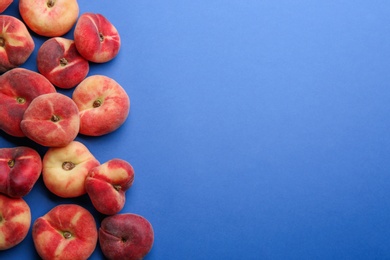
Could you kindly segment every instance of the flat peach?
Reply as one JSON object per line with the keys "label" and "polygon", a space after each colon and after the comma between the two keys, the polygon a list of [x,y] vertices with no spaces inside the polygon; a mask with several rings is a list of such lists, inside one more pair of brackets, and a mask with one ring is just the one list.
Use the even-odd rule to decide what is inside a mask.
{"label": "flat peach", "polygon": [[86,177],[91,169],[100,165],[99,161],[92,154],[85,145],[77,141],[73,141],[65,147],[57,148],[50,148],[45,154],[43,158],[43,171],[42,173],[44,184],[50,191],[58,196],[65,198],[77,197],[86,193],[85,184]]}
{"label": "flat peach", "polygon": [[52,93],[48,94],[44,94],[37,97],[33,100],[26,110],[20,125],[22,130],[26,136],[40,145],[48,147],[63,147],[67,145],[75,139],[78,133],[80,123],[79,112],[77,107],[73,100],[63,94],[57,93]]}
{"label": "flat peach", "polygon": [[7,148],[0,148],[0,192],[10,197],[19,198],[28,194],[32,189],[41,174],[42,168],[42,160],[38,152],[30,147],[18,146],[19,147]]}
{"label": "flat peach", "polygon": [[84,13],[79,18],[76,24],[74,32],[74,40],[78,51],[83,57],[92,62],[101,63],[109,61],[116,57],[120,49],[121,43],[119,33],[113,24],[104,16],[100,14],[88,13]]}
{"label": "flat peach", "polygon": [[87,75],[89,71],[89,62],[78,53],[73,40],[68,39],[61,37],[55,37],[47,40],[42,44],[38,51],[37,58],[37,63],[38,71],[48,79],[51,83],[60,88],[67,89],[73,88],[83,80]]}
{"label": "flat peach", "polygon": [[96,210],[103,214],[110,215],[117,214],[124,206],[126,198],[125,195],[126,191],[130,188],[134,180],[134,170],[130,163],[124,160],[115,158],[108,161],[103,164],[93,168],[90,170],[85,180],[85,188]]}
{"label": "flat peach", "polygon": [[102,252],[107,259],[114,260],[118,259],[135,260],[143,259],[148,254],[152,248],[154,240],[154,232],[151,223],[144,217],[136,214],[128,213],[123,214],[118,214],[106,217],[102,222],[99,231],[99,241]]}
{"label": "flat peach", "polygon": [[74,204],[63,204],[55,207],[43,216],[36,219],[32,228],[32,236],[35,248],[40,257],[45,260],[50,260],[54,259],[58,260],[79,259],[81,260],[88,259],[95,249],[96,248],[98,236],[96,223],[91,213],[81,206]]}
{"label": "flat peach", "polygon": [[0,73],[2,73],[13,68],[15,68],[25,63],[32,53],[35,47],[35,44],[29,32],[24,23],[20,20],[12,16],[6,15],[0,15]]}
{"label": "flat peach", "polygon": [[80,112],[80,133],[85,135],[94,136],[100,136],[114,131],[120,127],[126,120],[130,109],[130,100],[125,90],[114,80],[106,76],[100,75],[94,75],[86,78],[76,87],[73,93],[72,98],[76,104]]}
{"label": "flat peach", "polygon": [[79,14],[79,8],[77,0],[19,0],[19,11],[22,18],[28,27],[33,31],[41,36],[52,37],[61,36],[67,33],[73,26],[76,22]]}

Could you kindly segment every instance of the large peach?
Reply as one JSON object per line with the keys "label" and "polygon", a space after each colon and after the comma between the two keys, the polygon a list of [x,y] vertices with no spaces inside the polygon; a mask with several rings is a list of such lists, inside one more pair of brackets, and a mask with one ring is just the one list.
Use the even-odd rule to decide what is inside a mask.
{"label": "large peach", "polygon": [[0,148],[0,192],[9,196],[17,198],[27,195],[32,189],[41,174],[42,168],[42,161],[38,152],[29,147],[19,146],[21,147],[7,148]]}
{"label": "large peach", "polygon": [[76,87],[73,93],[72,98],[77,105],[80,112],[80,133],[85,135],[94,136],[100,136],[112,132],[120,127],[126,121],[130,108],[130,100],[125,90],[113,79],[102,75],[94,75],[86,78]]}
{"label": "large peach", "polygon": [[13,1],[14,0],[3,0],[1,1],[0,2],[0,13],[4,12],[9,6]]}
{"label": "large peach", "polygon": [[26,62],[26,61],[30,56],[35,48],[35,44],[28,30],[23,22],[16,18],[12,16],[6,15],[0,15],[0,74],[6,71],[19,66]]}
{"label": "large peach", "polygon": [[120,49],[121,43],[119,33],[115,27],[106,17],[101,14],[89,13],[83,13],[79,18],[76,24],[74,32],[74,39],[76,47],[80,54],[88,60],[93,62],[100,63],[106,62],[116,57]]}
{"label": "large peach", "polygon": [[67,33],[73,26],[76,22],[79,14],[79,8],[77,0],[19,0],[19,11],[22,18],[29,28],[36,33],[42,36],[51,37],[61,36]]}
{"label": "large peach", "polygon": [[15,246],[24,240],[28,233],[29,229],[31,225],[31,212],[29,207],[27,203],[21,198],[11,198],[7,196],[0,194],[0,250],[5,250],[11,248]]}
{"label": "large peach", "polygon": [[52,83],[59,88],[68,89],[74,87],[82,81],[87,75],[89,71],[89,62],[78,53],[73,40],[68,39],[61,37],[56,37],[46,40],[40,47],[37,54],[37,63],[38,71],[48,79]]}
{"label": "large peach", "polygon": [[85,180],[88,174],[91,169],[100,165],[99,161],[92,154],[85,145],[78,141],[74,141],[64,147],[48,149],[43,158],[43,170],[42,175],[45,186],[53,193],[61,197],[67,198],[80,196],[86,193],[85,184]]}
{"label": "large peach", "polygon": [[138,260],[142,259],[149,253],[152,248],[154,240],[154,232],[151,223],[145,218],[139,215],[130,213],[120,214],[107,217],[102,221],[99,231],[99,243],[103,253],[107,259]]}
{"label": "large peach", "polygon": [[26,136],[40,145],[50,147],[63,147],[67,145],[76,138],[79,130],[80,121],[78,108],[72,99],[65,95],[60,93],[50,93],[48,94],[44,94],[37,97],[33,100],[26,110],[20,125],[22,130]]}
{"label": "large peach", "polygon": [[98,236],[96,223],[91,213],[81,206],[74,204],[63,204],[55,207],[43,216],[38,218],[34,223],[32,229],[32,236],[35,248],[41,258],[50,260],[54,259],[58,260],[79,259],[88,259],[96,247]]}
{"label": "large peach", "polygon": [[85,187],[95,209],[101,213],[108,215],[112,215],[118,213],[124,207],[125,201],[125,192],[132,186],[134,179],[134,169],[127,161],[120,159],[113,159],[90,170],[85,181]]}
{"label": "large peach", "polygon": [[25,111],[33,100],[41,94],[55,93],[56,91],[55,87],[42,75],[36,72],[22,68],[15,68],[6,72],[0,76],[0,129],[12,136],[21,137],[26,136],[20,128],[20,124]]}

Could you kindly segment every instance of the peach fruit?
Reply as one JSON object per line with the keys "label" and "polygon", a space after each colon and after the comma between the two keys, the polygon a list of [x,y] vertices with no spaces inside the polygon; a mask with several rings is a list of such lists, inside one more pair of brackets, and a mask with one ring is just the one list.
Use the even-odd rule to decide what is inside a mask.
{"label": "peach fruit", "polygon": [[1,0],[0,3],[0,13],[4,12],[11,4],[14,1],[12,0]]}
{"label": "peach fruit", "polygon": [[26,62],[26,61],[30,56],[35,48],[35,44],[29,32],[24,23],[20,20],[12,16],[6,15],[0,15],[0,73],[4,73],[6,71],[19,66]]}
{"label": "peach fruit", "polygon": [[107,18],[101,14],[89,13],[83,13],[77,21],[74,31],[74,40],[77,49],[82,56],[88,60],[97,63],[103,63],[111,60],[118,55],[121,44],[119,33],[112,23]]}
{"label": "peach fruit", "polygon": [[50,147],[64,147],[74,140],[78,133],[79,129],[80,121],[78,108],[71,98],[61,93],[51,93],[47,94],[44,94],[37,97],[33,100],[26,110],[20,125],[22,130],[26,136],[40,145]]}
{"label": "peach fruit", "polygon": [[24,240],[27,235],[31,225],[31,213],[30,208],[26,202],[23,198],[11,198],[5,195],[0,194],[0,250],[5,250],[11,248],[15,246]]}
{"label": "peach fruit", "polygon": [[61,36],[69,32],[76,22],[79,14],[79,8],[77,0],[19,0],[19,11],[22,18],[28,27],[37,34],[42,36],[51,37]]}
{"label": "peach fruit", "polygon": [[21,137],[26,136],[20,128],[20,124],[25,111],[32,101],[34,99],[41,94],[55,93],[56,91],[55,87],[42,75],[36,72],[22,68],[15,68],[6,72],[0,76],[0,121],[0,129],[12,136]]}
{"label": "peach fruit", "polygon": [[59,260],[66,259],[88,259],[95,249],[97,244],[98,235],[96,223],[91,213],[81,206],[74,204],[62,204],[55,207],[43,216],[37,218],[32,227],[32,238],[37,252],[42,259],[55,259]]}
{"label": "peach fruit", "polygon": [[132,186],[134,179],[134,171],[132,166],[126,161],[119,159],[113,159],[90,170],[85,181],[85,187],[88,194],[95,209],[101,213],[108,215],[112,215],[118,213],[124,207],[125,201],[125,192]]}
{"label": "peach fruit", "polygon": [[0,148],[0,192],[11,197],[19,198],[28,194],[32,189],[41,174],[42,168],[42,161],[38,152],[31,148],[22,146],[11,148]]}
{"label": "peach fruit", "polygon": [[100,165],[99,161],[95,158],[85,145],[77,141],[73,141],[65,147],[57,148],[49,148],[43,158],[43,168],[42,175],[45,186],[53,193],[60,197],[67,198],[80,196],[86,193],[85,184],[85,180],[88,174],[91,169]]}
{"label": "peach fruit", "polygon": [[67,89],[73,88],[83,80],[87,75],[89,71],[89,62],[78,53],[73,40],[68,39],[61,37],[56,37],[46,40],[40,47],[37,54],[37,63],[38,71],[48,79],[51,83],[60,88]]}
{"label": "peach fruit", "polygon": [[152,248],[154,240],[154,232],[151,223],[145,218],[139,215],[130,213],[126,213],[124,214],[119,214],[107,217],[103,220],[99,229],[99,243],[102,251],[106,258],[109,259],[137,260],[141,259],[149,253]]}
{"label": "peach fruit", "polygon": [[75,88],[72,97],[78,108],[80,113],[80,133],[89,136],[100,136],[112,132],[120,127],[126,121],[130,108],[130,100],[125,90],[114,80],[106,76],[100,75],[94,75],[86,78]]}

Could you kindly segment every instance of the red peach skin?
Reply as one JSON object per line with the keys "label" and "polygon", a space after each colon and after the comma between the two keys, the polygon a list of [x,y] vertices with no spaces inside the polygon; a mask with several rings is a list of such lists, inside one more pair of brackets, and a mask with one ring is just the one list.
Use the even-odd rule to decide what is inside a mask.
{"label": "red peach skin", "polygon": [[34,99],[42,94],[55,93],[56,91],[55,87],[42,75],[36,72],[22,68],[16,68],[8,71],[0,76],[0,121],[0,129],[10,135],[18,137],[24,137],[25,135],[21,129],[20,124],[23,118],[24,113],[32,101]]}
{"label": "red peach skin", "polygon": [[111,260],[119,259],[124,260],[140,260],[149,253],[152,248],[154,240],[154,232],[151,224],[148,220],[141,216],[136,214],[127,213],[125,214],[119,214],[107,217],[102,222],[99,231],[99,244],[104,255]]}
{"label": "red peach skin", "polygon": [[32,53],[35,47],[35,44],[27,28],[22,21],[12,16],[6,15],[0,15],[0,74],[6,71],[19,66],[25,63]]}
{"label": "red peach skin", "polygon": [[79,18],[76,24],[74,32],[74,39],[77,49],[82,56],[88,60],[97,63],[103,63],[111,60],[116,57],[120,49],[121,43],[119,34],[117,30],[111,22],[107,18],[100,14],[88,13],[84,13]]}
{"label": "red peach skin", "polygon": [[55,37],[47,40],[40,47],[37,54],[37,63],[38,71],[43,75],[54,85],[60,88],[67,89],[73,88],[83,80],[87,75],[89,71],[89,62],[78,53],[73,40],[60,37]]}
{"label": "red peach skin", "polygon": [[30,29],[41,36],[52,37],[61,36],[69,32],[76,22],[79,14],[79,8],[77,0],[19,0],[19,12],[23,20]]}
{"label": "red peach skin", "polygon": [[0,5],[0,13],[4,12],[11,4],[13,1],[14,0],[1,0]]}
{"label": "red peach skin", "polygon": [[59,93],[51,93],[47,94],[41,95],[34,99],[24,113],[21,123],[21,129],[28,138],[43,146],[50,147],[64,147],[74,140],[78,133],[80,123],[79,112],[75,103],[68,97]]}
{"label": "red peach skin", "polygon": [[40,217],[34,222],[32,230],[32,235],[35,248],[42,259],[49,260],[87,259],[92,254],[96,247],[98,236],[96,223],[91,213],[84,208],[75,204],[63,204],[55,207],[42,217]]}
{"label": "red peach skin", "polygon": [[134,168],[127,162],[120,159],[113,159],[90,170],[85,181],[85,188],[96,210],[103,214],[109,215],[113,215],[119,212],[124,207],[125,201],[125,192],[132,186],[134,179]]}
{"label": "red peach skin", "polygon": [[31,225],[31,212],[29,207],[25,200],[21,198],[11,198],[7,196],[0,194],[0,250],[5,250],[11,248],[15,246],[24,240],[28,233],[29,229]]}
{"label": "red peach skin", "polygon": [[28,194],[32,189],[41,174],[42,168],[42,161],[38,152],[31,148],[20,146],[21,147],[7,148],[0,148],[0,192],[10,197],[19,198]]}

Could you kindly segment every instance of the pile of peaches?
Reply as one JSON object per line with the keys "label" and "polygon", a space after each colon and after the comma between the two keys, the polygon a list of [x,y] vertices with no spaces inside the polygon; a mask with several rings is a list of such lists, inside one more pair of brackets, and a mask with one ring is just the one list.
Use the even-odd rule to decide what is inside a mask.
{"label": "pile of peaches", "polygon": [[[149,221],[140,215],[129,213],[120,213],[125,203],[125,192],[132,186],[134,178],[134,169],[127,161],[115,158],[101,164],[84,144],[75,140],[79,133],[88,136],[101,136],[112,132],[119,128],[127,119],[130,108],[130,99],[125,90],[113,79],[103,75],[88,76],[90,62],[97,63],[108,62],[117,56],[121,43],[119,33],[112,23],[101,14],[85,13],[80,15],[77,0],[19,0],[19,11],[22,19],[7,15],[1,14],[14,0],[1,0],[0,8],[0,130],[11,136],[28,138],[47,149],[43,157],[31,147],[21,146],[10,148],[0,148],[0,250],[5,250],[15,246],[25,239],[32,224],[32,237],[36,251],[42,259],[87,259],[94,251],[98,242],[104,255],[109,259],[142,259],[152,248],[154,237],[153,229]],[[87,194],[94,208],[105,217],[98,228],[93,216],[88,210],[77,204],[64,204],[58,205],[32,223],[30,209],[23,197],[30,192],[40,176],[49,191],[62,198],[72,198]],[[48,38],[39,48],[37,54],[37,72],[20,67],[34,51],[35,43],[29,31]],[[57,88],[74,90],[71,97],[57,92]],[[68,39],[63,36],[74,27],[74,39]]]}

